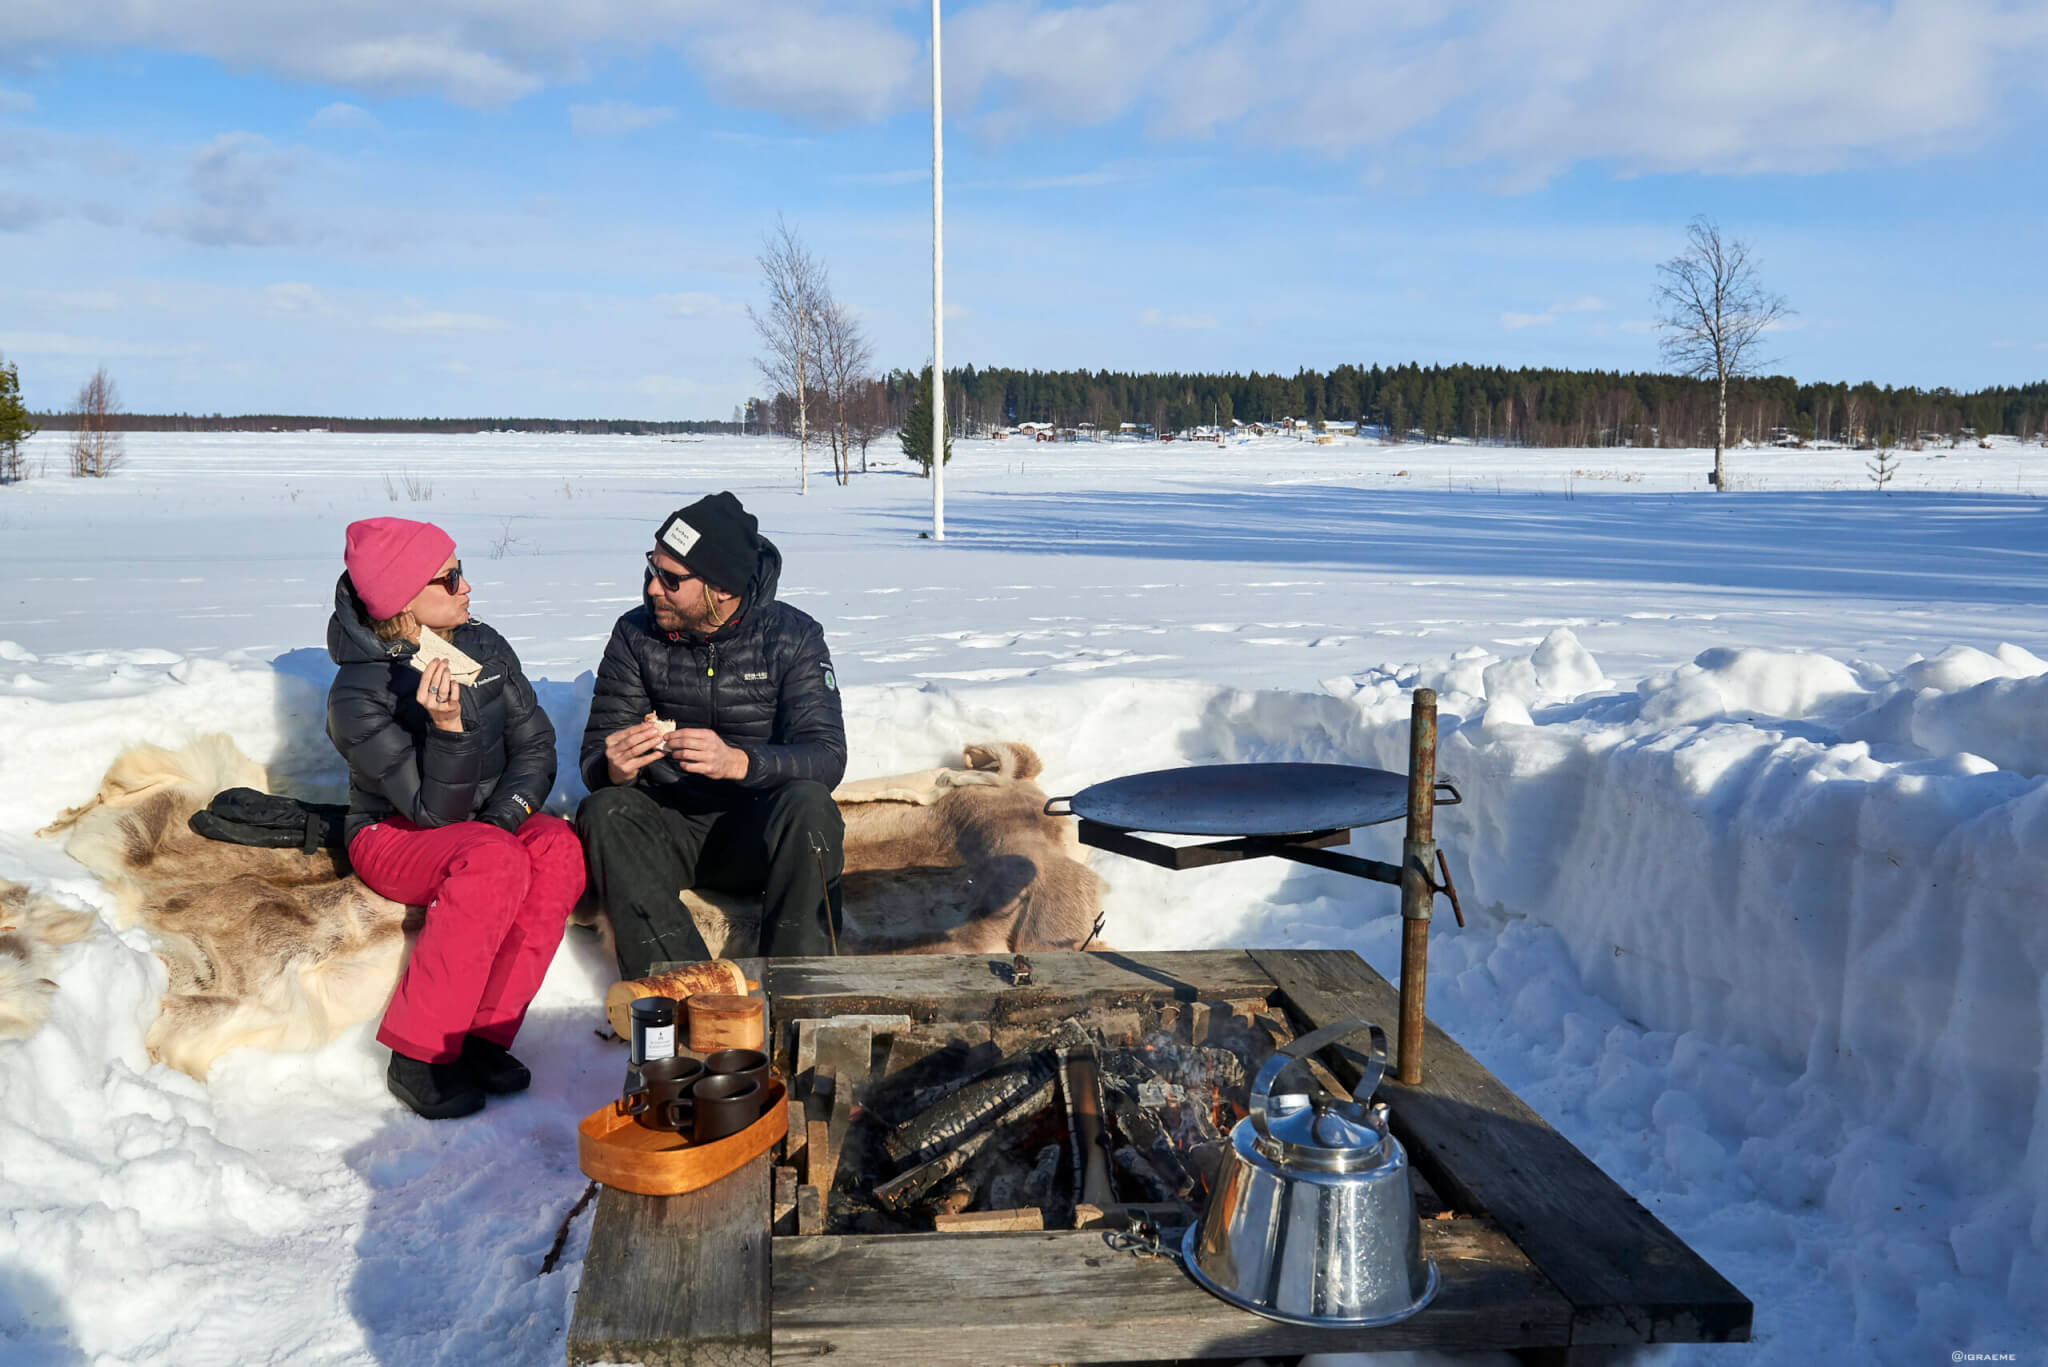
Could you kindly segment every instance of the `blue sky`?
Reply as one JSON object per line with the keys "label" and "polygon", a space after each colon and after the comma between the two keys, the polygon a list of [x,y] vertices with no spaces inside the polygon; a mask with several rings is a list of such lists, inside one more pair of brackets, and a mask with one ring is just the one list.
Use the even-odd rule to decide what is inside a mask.
{"label": "blue sky", "polygon": [[[1654,369],[1653,274],[1700,212],[1751,244],[1764,276],[1799,312],[1771,342],[1782,369],[1804,377],[1970,387],[2048,377],[2047,4],[1801,0],[1672,6],[1664,0],[1272,1],[960,2],[946,12],[949,363],[1176,370],[1448,361]],[[823,260],[890,367],[929,355],[929,7],[822,0],[338,0],[317,9],[265,0],[9,0],[0,74],[0,342],[32,405],[59,406],[104,362],[134,411],[721,417],[757,386],[746,306],[760,297],[754,253],[781,212]]]}

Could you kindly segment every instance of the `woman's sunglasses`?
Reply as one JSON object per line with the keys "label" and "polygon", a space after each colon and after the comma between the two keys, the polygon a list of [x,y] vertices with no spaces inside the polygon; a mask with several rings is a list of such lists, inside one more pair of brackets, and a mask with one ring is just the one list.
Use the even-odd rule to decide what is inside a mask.
{"label": "woman's sunglasses", "polygon": [[672,593],[679,591],[684,584],[694,581],[697,577],[690,574],[677,574],[666,570],[657,565],[653,558],[653,553],[649,552],[646,556],[647,569],[652,576],[661,583],[665,591]]}
{"label": "woman's sunglasses", "polygon": [[463,569],[459,559],[455,565],[427,582],[431,585],[438,585],[450,596],[456,596],[463,579]]}

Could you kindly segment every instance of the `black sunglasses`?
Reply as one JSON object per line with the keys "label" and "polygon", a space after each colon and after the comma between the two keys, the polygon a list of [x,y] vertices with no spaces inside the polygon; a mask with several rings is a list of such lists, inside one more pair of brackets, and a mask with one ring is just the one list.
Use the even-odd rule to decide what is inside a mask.
{"label": "black sunglasses", "polygon": [[429,580],[429,585],[439,585],[449,596],[455,596],[463,579],[463,568],[459,559],[453,567]]}
{"label": "black sunglasses", "polygon": [[696,580],[697,576],[689,574],[678,574],[665,570],[656,564],[651,551],[645,556],[648,572],[660,582],[666,591],[672,593],[679,591],[683,585]]}

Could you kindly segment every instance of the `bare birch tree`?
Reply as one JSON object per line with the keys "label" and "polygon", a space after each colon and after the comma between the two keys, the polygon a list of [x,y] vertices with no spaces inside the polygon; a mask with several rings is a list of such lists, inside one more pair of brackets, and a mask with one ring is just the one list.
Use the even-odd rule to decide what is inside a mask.
{"label": "bare birch tree", "polygon": [[118,389],[102,365],[81,388],[74,403],[75,430],[69,455],[70,473],[75,477],[103,478],[113,473],[124,461],[122,434],[110,429],[110,419],[121,410]]}
{"label": "bare birch tree", "polygon": [[1727,439],[1727,387],[1729,378],[1755,374],[1769,360],[1757,353],[1760,335],[1792,312],[1784,297],[1764,289],[1755,275],[1747,243],[1724,237],[1712,218],[1701,215],[1687,227],[1688,248],[1657,268],[1661,282],[1656,292],[1663,357],[1679,373],[1716,380],[1718,395],[1714,470],[1710,480],[1717,490],[1726,490],[1724,455]]}
{"label": "bare birch tree", "polygon": [[851,472],[851,452],[865,389],[872,382],[873,349],[852,310],[832,300],[820,316],[818,334],[822,386],[832,410],[836,467],[840,484],[848,483]]}
{"label": "bare birch tree", "polygon": [[808,493],[809,400],[817,380],[818,332],[822,315],[832,306],[826,267],[809,253],[794,230],[778,215],[775,232],[764,237],[759,263],[768,295],[764,310],[758,313],[749,305],[748,314],[766,351],[755,362],[771,393],[789,395],[795,403],[801,492]]}

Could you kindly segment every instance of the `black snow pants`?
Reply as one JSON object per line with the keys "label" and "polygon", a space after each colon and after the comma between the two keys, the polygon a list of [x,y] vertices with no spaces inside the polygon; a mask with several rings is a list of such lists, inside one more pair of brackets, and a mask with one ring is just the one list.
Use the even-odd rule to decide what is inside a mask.
{"label": "black snow pants", "polygon": [[590,890],[613,929],[621,978],[643,978],[661,961],[701,961],[712,955],[678,894],[696,886],[735,894],[762,893],[761,954],[775,957],[832,955],[840,917],[839,879],[843,866],[844,821],[824,784],[796,780],[765,790],[736,790],[733,803],[721,810],[703,811],[679,807],[659,790],[632,784],[601,789],[584,800],[575,820],[588,862]]}

